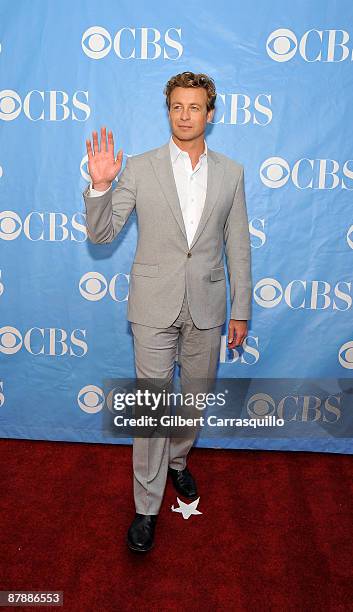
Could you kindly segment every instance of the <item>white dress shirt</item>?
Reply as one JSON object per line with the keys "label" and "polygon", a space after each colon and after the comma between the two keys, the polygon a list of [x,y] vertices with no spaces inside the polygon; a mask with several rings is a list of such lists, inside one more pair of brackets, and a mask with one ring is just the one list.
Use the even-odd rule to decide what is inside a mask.
{"label": "white dress shirt", "polygon": [[[207,144],[204,139],[204,151],[200,156],[198,162],[193,170],[189,154],[178,147],[171,136],[169,143],[170,154],[175,181],[187,236],[188,244],[190,246],[197,229],[203,209],[206,195],[207,185]],[[93,189],[91,180],[90,187],[90,195],[94,197],[103,195],[109,188],[105,191],[100,191]]]}

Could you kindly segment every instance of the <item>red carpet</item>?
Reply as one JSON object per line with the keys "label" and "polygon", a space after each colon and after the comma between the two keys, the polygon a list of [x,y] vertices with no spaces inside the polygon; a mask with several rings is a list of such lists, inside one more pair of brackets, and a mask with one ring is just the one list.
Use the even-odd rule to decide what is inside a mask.
{"label": "red carpet", "polygon": [[197,480],[200,492],[199,510],[204,514],[184,520],[179,513],[171,512],[170,506],[176,503],[176,495],[169,480],[157,526],[154,549],[145,555],[134,554],[125,546],[126,531],[134,515],[132,488],[131,446],[12,440],[0,440],[0,457],[2,469],[1,498],[1,590],[64,590],[64,610],[84,612],[126,610],[167,611],[204,610],[261,611],[353,611],[353,573],[352,552],[353,530],[353,456],[307,453],[192,449],[188,465]]}

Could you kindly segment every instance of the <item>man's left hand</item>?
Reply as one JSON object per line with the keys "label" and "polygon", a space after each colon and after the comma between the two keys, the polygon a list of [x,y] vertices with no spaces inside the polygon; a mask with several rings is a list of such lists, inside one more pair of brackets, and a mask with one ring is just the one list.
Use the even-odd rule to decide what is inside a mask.
{"label": "man's left hand", "polygon": [[228,348],[234,348],[237,346],[241,345],[245,338],[247,334],[247,320],[240,320],[230,319],[228,329]]}

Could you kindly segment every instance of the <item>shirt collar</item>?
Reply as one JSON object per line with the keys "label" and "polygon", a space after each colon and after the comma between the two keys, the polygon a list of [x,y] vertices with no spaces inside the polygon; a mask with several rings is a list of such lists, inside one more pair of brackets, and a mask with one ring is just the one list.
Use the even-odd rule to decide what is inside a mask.
{"label": "shirt collar", "polygon": [[[174,163],[180,154],[186,154],[188,153],[179,148],[177,144],[176,144],[171,135],[169,142],[169,147],[171,159],[172,163]],[[206,140],[204,140],[204,152],[200,155],[200,159],[207,155],[208,148],[207,145]]]}

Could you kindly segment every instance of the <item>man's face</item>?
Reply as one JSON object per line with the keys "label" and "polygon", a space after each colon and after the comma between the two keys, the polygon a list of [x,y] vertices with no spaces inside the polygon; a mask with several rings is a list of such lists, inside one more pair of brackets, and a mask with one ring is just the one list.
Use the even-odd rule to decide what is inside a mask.
{"label": "man's face", "polygon": [[169,118],[172,132],[179,140],[190,141],[195,139],[204,134],[207,122],[211,121],[215,110],[207,111],[207,94],[205,89],[201,87],[193,88],[175,87],[170,94],[170,103]]}

